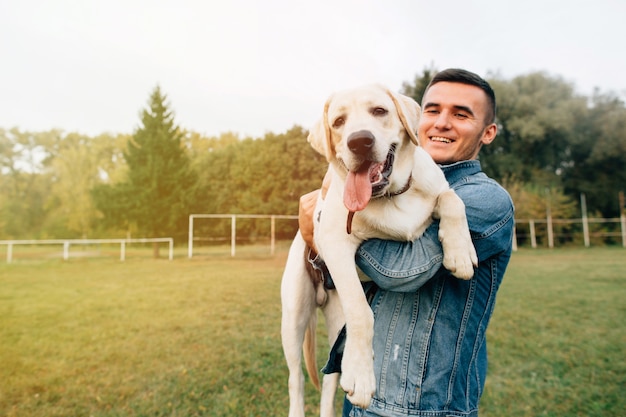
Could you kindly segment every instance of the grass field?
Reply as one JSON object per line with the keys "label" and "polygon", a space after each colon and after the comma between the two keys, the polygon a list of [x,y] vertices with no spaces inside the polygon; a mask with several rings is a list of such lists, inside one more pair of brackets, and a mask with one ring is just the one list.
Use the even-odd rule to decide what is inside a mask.
{"label": "grass field", "polygon": [[[227,249],[220,253],[185,259],[182,249],[173,262],[140,257],[121,262],[115,257],[62,259],[21,259],[9,265],[0,262],[0,416],[286,416],[288,402],[286,385],[287,373],[280,342],[280,279],[286,255],[284,248],[274,257],[263,250],[238,251],[238,258],[230,259]],[[624,416],[626,408],[626,250],[619,248],[523,250],[515,253],[504,281],[489,333],[490,370],[480,412],[482,417],[509,416]],[[317,392],[308,384],[308,416],[317,415]],[[320,351],[325,342],[320,329]]]}

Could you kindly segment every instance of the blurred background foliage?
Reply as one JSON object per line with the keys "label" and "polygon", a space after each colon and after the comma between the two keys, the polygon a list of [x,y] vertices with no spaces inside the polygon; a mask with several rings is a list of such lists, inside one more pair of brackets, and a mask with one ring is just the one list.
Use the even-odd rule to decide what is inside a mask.
{"label": "blurred background foliage", "polygon": [[[206,137],[196,132],[183,130],[176,125],[173,106],[157,85],[140,114],[140,126],[131,134],[104,133],[95,137],[57,130],[31,132],[15,127],[0,130],[0,239],[86,238],[113,237],[174,237],[177,243],[187,242],[188,215],[194,213],[229,214],[296,214],[299,196],[319,187],[327,162],[307,144],[308,131],[297,124],[284,133],[266,133],[263,138],[241,137],[235,132],[226,132],[216,137]],[[555,219],[581,217],[580,196],[585,195],[590,216],[612,218],[620,216],[619,193],[626,189],[626,110],[623,100],[615,93],[596,90],[590,98],[577,94],[572,84],[541,71],[506,80],[496,74],[487,76],[497,95],[499,134],[494,143],[482,149],[480,159],[486,173],[503,184],[513,196],[518,218],[545,218],[548,208]],[[437,69],[430,67],[417,74],[413,81],[404,83],[400,92],[420,101],[425,87]],[[202,225],[204,235],[229,235],[229,221],[212,221]],[[238,235],[253,237],[258,234],[268,235],[256,221],[238,223]],[[279,238],[292,238],[297,226],[294,222],[280,222],[276,231]]]}

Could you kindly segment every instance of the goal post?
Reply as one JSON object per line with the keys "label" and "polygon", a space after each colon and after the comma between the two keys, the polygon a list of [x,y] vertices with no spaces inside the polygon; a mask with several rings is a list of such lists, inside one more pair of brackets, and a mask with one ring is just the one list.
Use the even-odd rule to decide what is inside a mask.
{"label": "goal post", "polygon": [[270,252],[272,255],[275,253],[276,229],[275,223],[277,219],[298,219],[298,215],[273,215],[251,214],[190,214],[189,219],[188,244],[188,258],[192,258],[193,254],[194,236],[194,219],[198,219],[202,218],[207,219],[230,219],[231,232],[230,241],[230,249],[231,257],[234,257],[236,253],[236,240],[237,236],[236,229],[237,219],[270,219]]}

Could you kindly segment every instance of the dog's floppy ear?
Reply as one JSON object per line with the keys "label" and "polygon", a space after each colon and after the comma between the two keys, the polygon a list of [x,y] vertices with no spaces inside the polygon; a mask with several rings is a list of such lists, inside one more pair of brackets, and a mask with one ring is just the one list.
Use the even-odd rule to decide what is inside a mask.
{"label": "dog's floppy ear", "polygon": [[325,104],[322,119],[317,122],[311,129],[308,136],[307,141],[311,144],[312,148],[325,157],[330,162],[334,153],[334,147],[331,140],[331,133],[328,121],[328,110],[330,102],[329,98]]}
{"label": "dog's floppy ear", "polygon": [[418,126],[420,115],[420,107],[418,103],[410,97],[400,94],[394,93],[388,90],[387,93],[391,98],[395,105],[400,119],[412,142],[417,146],[419,146],[419,142],[417,136]]}

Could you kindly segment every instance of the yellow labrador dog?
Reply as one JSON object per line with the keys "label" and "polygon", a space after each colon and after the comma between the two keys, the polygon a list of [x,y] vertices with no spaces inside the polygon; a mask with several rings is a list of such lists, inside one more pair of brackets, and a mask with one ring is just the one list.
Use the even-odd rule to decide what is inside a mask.
{"label": "yellow labrador dog", "polygon": [[[321,305],[326,321],[331,346],[345,321],[347,332],[339,383],[353,404],[366,409],[375,391],[376,384],[373,367],[373,314],[362,288],[354,259],[357,248],[365,239],[378,238],[408,241],[418,238],[436,217],[440,219],[439,237],[444,251],[443,265],[458,278],[471,279],[477,259],[468,228],[463,202],[450,188],[441,170],[419,144],[416,134],[420,111],[419,105],[412,99],[392,92],[381,86],[374,85],[335,93],[326,102],[322,119],[310,132],[308,140],[314,149],[326,157],[329,163],[330,185],[325,198],[319,197],[314,216],[315,244],[333,279],[337,291],[324,291],[320,284],[316,289],[309,279],[304,254],[306,246],[299,232],[292,244],[282,280],[282,339],[289,370],[290,417],[304,417],[302,357],[303,345],[307,369],[313,382],[319,384],[315,364],[315,344],[316,308]],[[324,376],[322,391],[321,416],[334,416],[333,401],[338,374]]]}

